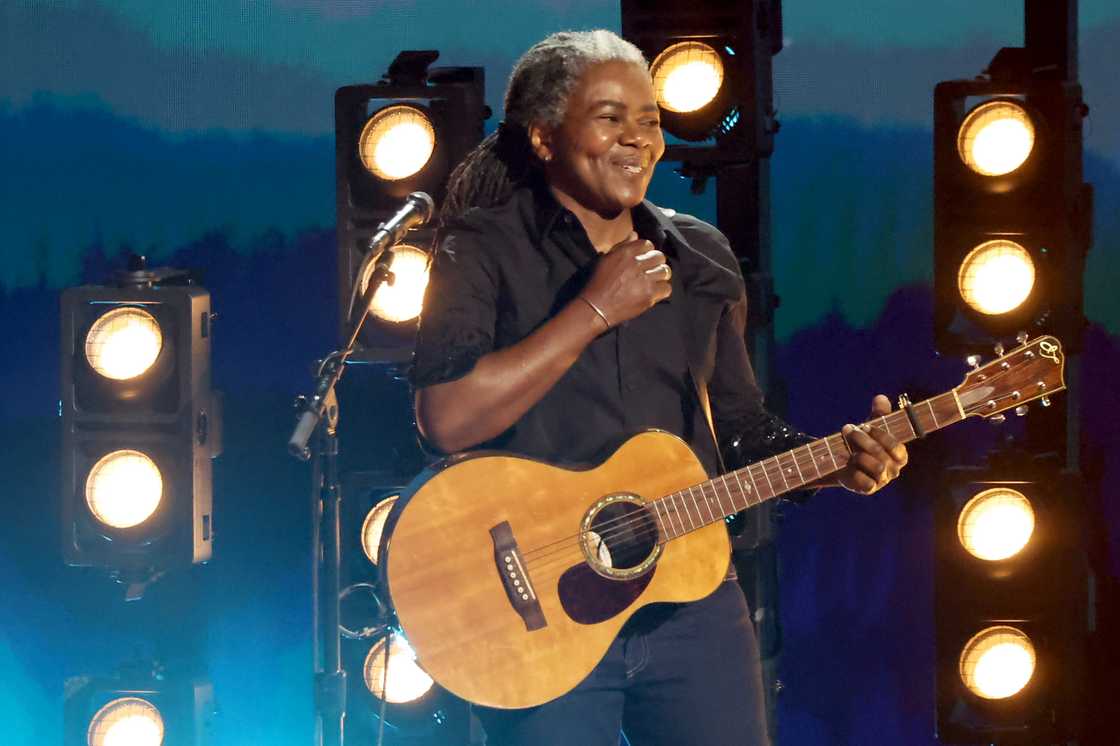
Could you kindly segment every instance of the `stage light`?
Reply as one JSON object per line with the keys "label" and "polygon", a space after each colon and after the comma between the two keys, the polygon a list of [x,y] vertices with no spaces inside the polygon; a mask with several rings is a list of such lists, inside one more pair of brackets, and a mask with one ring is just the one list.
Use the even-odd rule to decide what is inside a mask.
{"label": "stage light", "polygon": [[1035,670],[1035,649],[1028,636],[1018,629],[1008,626],[992,626],[978,633],[965,645],[960,657],[960,674],[962,682],[976,695],[985,699],[1005,699],[1018,693],[1028,684]]}
{"label": "stage light", "polygon": [[85,354],[90,366],[98,373],[113,380],[127,380],[142,375],[154,364],[162,348],[163,339],[158,322],[151,314],[141,308],[133,307],[119,307],[105,313],[93,323],[85,341]]}
{"label": "stage light", "polygon": [[1003,239],[986,241],[970,251],[961,262],[958,274],[958,286],[961,297],[967,305],[979,313],[989,316],[1005,314],[1021,306],[1028,298],[1035,285],[1035,265],[1028,251],[1015,241]]}
{"label": "stage light", "polygon": [[1082,290],[1085,259],[1091,237],[1092,188],[1082,180],[1082,122],[1087,112],[1078,84],[1037,70],[1022,49],[1007,48],[997,54],[982,77],[937,83],[934,94],[934,323],[937,348],[944,353],[971,354],[1024,330],[1031,336],[1050,332],[1064,341],[1067,350],[1076,351],[1084,323]]}
{"label": "stage light", "polygon": [[1028,499],[1018,490],[1002,487],[985,489],[971,499],[960,512],[957,529],[960,542],[969,553],[982,560],[995,561],[1007,559],[1018,553],[1030,540],[1035,524],[1034,512]]}
{"label": "stage light", "polygon": [[386,521],[393,506],[398,498],[396,494],[380,500],[369,512],[363,522],[361,530],[361,541],[363,552],[372,564],[378,565],[380,545]]}
{"label": "stage light", "polygon": [[430,160],[436,144],[436,133],[431,121],[424,111],[414,106],[402,105],[392,105],[376,112],[362,128],[358,142],[361,161],[372,174],[381,179],[395,181],[416,175]]}
{"label": "stage light", "polygon": [[89,746],[162,746],[164,737],[164,723],[158,708],[146,700],[138,697],[124,697],[110,702],[103,706],[91,720],[87,738]]}
{"label": "stage light", "polygon": [[210,742],[209,736],[215,712],[212,685],[204,679],[165,672],[157,663],[136,661],[126,664],[114,677],[78,676],[68,679],[64,684],[63,746],[204,746]]}
{"label": "stage light", "polygon": [[[435,51],[401,51],[379,83],[343,86],[335,92],[336,188],[340,338],[347,341],[352,322],[350,305],[354,287],[368,282],[368,278],[357,276],[368,251],[369,241],[381,223],[395,213],[409,193],[421,191],[430,195],[438,206],[442,201],[447,179],[454,167],[483,139],[483,123],[491,114],[485,102],[484,70],[479,67],[429,67],[440,55]],[[410,360],[426,269],[415,254],[426,250],[435,236],[431,226],[410,231],[404,242],[414,250],[400,249],[394,286],[381,286],[358,340],[358,349],[348,361],[404,365]]]}
{"label": "stage light", "polygon": [[155,512],[159,505],[163,490],[162,476],[158,467],[153,460],[143,453],[133,450],[116,450],[102,457],[90,470],[86,482],[86,500],[91,511],[98,520],[112,528],[128,528],[144,522]]}
{"label": "stage light", "polygon": [[63,431],[62,534],[64,560],[71,565],[102,567],[130,586],[129,593],[142,592],[145,583],[171,567],[206,561],[211,557],[211,459],[220,453],[220,406],[210,386],[210,294],[189,283],[189,275],[179,270],[148,270],[138,261],[131,271],[118,273],[115,285],[86,286],[64,290],[61,302],[61,410]]}
{"label": "stage light", "polygon": [[[415,320],[421,313],[424,295],[429,279],[429,254],[421,248],[406,244],[402,244],[393,248],[390,269],[394,277],[393,284],[383,283],[373,297],[369,309],[373,315],[390,323],[402,323]],[[371,265],[361,280],[360,290],[364,293],[374,266]]]}
{"label": "stage light", "polygon": [[667,48],[658,55],[650,66],[658,104],[669,111],[679,113],[688,113],[698,110],[715,99],[723,82],[724,67],[718,53],[709,45],[698,42],[680,42]]}
{"label": "stage light", "polygon": [[[368,690],[376,697],[393,704],[401,704],[416,701],[430,691],[434,683],[431,677],[417,665],[415,653],[402,634],[395,633],[379,639],[369,650],[363,668],[363,679]],[[388,644],[388,660],[386,663],[386,648]]]}
{"label": "stage light", "polygon": [[1035,143],[1035,128],[1030,116],[1021,104],[1013,100],[997,99],[985,102],[973,108],[966,117],[959,130],[957,145],[960,158],[971,169],[982,176],[1001,176],[1012,172],[1021,167],[1031,154]]}

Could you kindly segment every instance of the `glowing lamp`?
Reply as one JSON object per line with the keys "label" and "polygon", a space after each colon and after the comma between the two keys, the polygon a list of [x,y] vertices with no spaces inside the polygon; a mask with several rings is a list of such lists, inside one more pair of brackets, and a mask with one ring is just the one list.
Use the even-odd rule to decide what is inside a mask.
{"label": "glowing lamp", "polygon": [[359,152],[362,164],[376,177],[389,181],[396,181],[416,175],[429,161],[435,148],[435,130],[427,114],[418,108],[406,105],[392,105],[377,112],[364,125],[358,139]]}
{"label": "glowing lamp", "polygon": [[143,453],[133,450],[117,450],[106,455],[96,462],[87,476],[85,490],[87,505],[95,517],[105,525],[115,528],[127,528],[138,525],[148,519],[158,508],[163,492],[163,485],[161,472],[153,460]]}
{"label": "glowing lamp", "polygon": [[715,99],[723,82],[724,68],[718,53],[709,45],[698,42],[689,41],[672,44],[656,57],[650,68],[658,104],[670,112],[687,113],[699,110]]}
{"label": "glowing lamp", "polygon": [[[379,287],[370,304],[370,312],[379,318],[394,323],[401,323],[415,319],[420,315],[425,291],[429,280],[429,255],[421,249],[407,244],[402,244],[391,249],[393,254],[390,266],[394,279],[392,284],[384,283]],[[364,293],[374,266],[370,265],[369,269],[361,281],[362,292]]]}
{"label": "glowing lamp", "polygon": [[[402,635],[392,634],[378,640],[371,648],[366,657],[363,669],[363,676],[367,689],[376,697],[393,704],[400,704],[415,701],[428,692],[432,688],[434,681],[417,665],[415,653]],[[386,645],[388,645],[388,660],[386,663]]]}
{"label": "glowing lamp", "polygon": [[378,502],[369,512],[363,522],[361,531],[363,552],[372,564],[377,565],[379,557],[379,548],[386,521],[390,512],[398,497],[396,494]]}
{"label": "glowing lamp", "polygon": [[972,498],[961,510],[958,521],[958,538],[966,550],[975,557],[988,561],[997,561],[1013,557],[1027,544],[1032,535],[1036,518],[1030,502],[1021,492],[1010,488],[998,487],[984,490]]}
{"label": "glowing lamp", "polygon": [[164,739],[164,722],[159,710],[151,703],[144,699],[136,697],[123,697],[109,702],[99,709],[90,722],[87,737],[88,746],[162,746]]}
{"label": "glowing lamp", "polygon": [[958,288],[963,300],[977,312],[987,315],[998,315],[1017,309],[1029,296],[1035,284],[1035,265],[1030,255],[1024,247],[1012,240],[998,239],[984,242],[969,252],[960,264],[958,275]]}
{"label": "glowing lamp", "polygon": [[152,314],[138,307],[124,306],[109,311],[98,318],[92,325],[86,337],[84,346],[86,359],[92,368],[102,376],[115,380],[128,380],[142,375],[154,364],[162,348],[163,339],[159,324]]}
{"label": "glowing lamp", "polygon": [[1027,160],[1033,149],[1035,141],[1035,128],[1028,113],[1020,104],[1010,100],[993,100],[978,105],[968,114],[958,130],[957,146],[960,159],[971,169],[982,176],[1002,176],[1015,171]]}
{"label": "glowing lamp", "polygon": [[1036,660],[1034,647],[1028,636],[1018,629],[1008,626],[994,626],[981,631],[971,638],[962,650],[959,667],[961,679],[969,690],[983,699],[1006,699],[1016,694],[1026,686],[1034,673]]}

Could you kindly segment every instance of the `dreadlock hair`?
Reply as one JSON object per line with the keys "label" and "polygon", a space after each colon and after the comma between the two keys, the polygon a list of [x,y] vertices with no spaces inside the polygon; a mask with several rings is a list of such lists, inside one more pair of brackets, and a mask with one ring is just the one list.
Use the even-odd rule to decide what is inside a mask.
{"label": "dreadlock hair", "polygon": [[533,178],[540,165],[530,146],[528,128],[533,123],[555,127],[561,123],[572,91],[588,67],[602,62],[623,61],[646,66],[647,62],[637,47],[609,30],[598,29],[590,31],[568,31],[552,34],[529,49],[516,63],[511,74],[504,100],[505,120],[458,164],[451,174],[441,212],[441,219],[445,222],[462,215],[472,208],[498,205],[507,200],[516,188]]}

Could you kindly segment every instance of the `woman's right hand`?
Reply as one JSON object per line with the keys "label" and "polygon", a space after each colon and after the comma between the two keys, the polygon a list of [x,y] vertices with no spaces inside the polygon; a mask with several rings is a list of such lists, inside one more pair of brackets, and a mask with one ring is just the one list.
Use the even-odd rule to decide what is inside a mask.
{"label": "woman's right hand", "polygon": [[631,232],[627,239],[617,244],[600,257],[594,272],[580,295],[603,315],[608,328],[612,328],[641,314],[671,294],[671,271],[662,252],[654,248],[652,243],[646,240],[639,240],[635,232]]}

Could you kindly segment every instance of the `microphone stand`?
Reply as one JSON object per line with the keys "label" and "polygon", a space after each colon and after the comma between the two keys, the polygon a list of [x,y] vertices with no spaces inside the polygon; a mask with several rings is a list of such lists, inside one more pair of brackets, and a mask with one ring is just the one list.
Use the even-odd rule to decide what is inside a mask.
{"label": "microphone stand", "polygon": [[339,411],[335,388],[354,349],[373,297],[383,282],[393,283],[389,267],[392,254],[390,246],[380,253],[367,255],[355,278],[361,278],[371,261],[375,265],[360,303],[345,348],[333,352],[317,364],[316,380],[313,395],[296,397],[296,407],[300,412],[298,422],[288,443],[288,451],[299,460],[313,460],[312,489],[312,606],[313,665],[315,674],[316,745],[321,746],[343,746],[346,709],[346,674],[341,665],[340,604],[340,512],[341,492],[339,479],[337,423]]}

